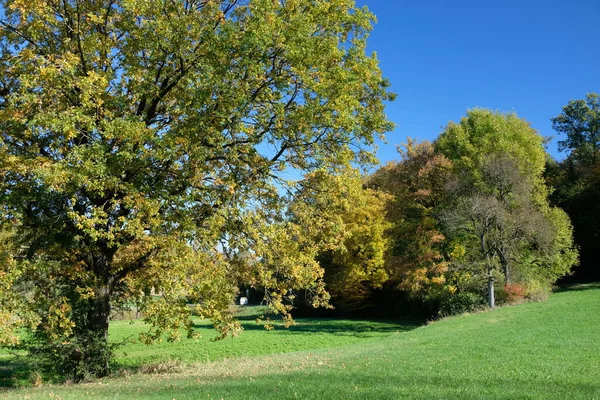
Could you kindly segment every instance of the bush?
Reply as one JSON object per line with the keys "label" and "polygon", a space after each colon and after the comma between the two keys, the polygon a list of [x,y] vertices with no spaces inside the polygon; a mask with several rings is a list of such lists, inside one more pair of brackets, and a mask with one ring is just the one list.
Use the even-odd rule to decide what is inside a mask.
{"label": "bush", "polygon": [[485,298],[478,294],[470,292],[459,292],[461,293],[449,294],[440,299],[438,314],[441,317],[459,314],[467,312],[471,312],[483,307],[485,304]]}
{"label": "bush", "polygon": [[508,283],[496,291],[496,299],[499,304],[510,304],[519,303],[525,300],[527,294],[527,290],[523,285],[516,283]]}
{"label": "bush", "polygon": [[99,335],[90,335],[82,337],[72,336],[65,342],[63,337],[58,340],[51,340],[39,331],[26,341],[22,349],[28,351],[30,368],[40,376],[35,379],[53,382],[62,382],[67,381],[80,382],[95,378],[105,372],[99,369],[107,367],[116,344],[107,344],[105,339]]}
{"label": "bush", "polygon": [[526,286],[526,298],[531,301],[546,301],[551,291],[551,286],[535,280],[531,280],[533,281],[528,282]]}

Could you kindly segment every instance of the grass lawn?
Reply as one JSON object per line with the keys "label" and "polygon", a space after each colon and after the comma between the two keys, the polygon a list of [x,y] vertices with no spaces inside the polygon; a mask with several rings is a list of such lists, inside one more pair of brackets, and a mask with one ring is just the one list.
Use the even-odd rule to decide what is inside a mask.
{"label": "grass lawn", "polygon": [[[357,343],[366,339],[382,338],[393,333],[414,329],[417,325],[406,323],[402,324],[380,321],[329,319],[296,319],[296,325],[286,329],[279,323],[275,322],[275,330],[269,332],[261,325],[255,323],[257,312],[250,307],[240,318],[244,330],[238,336],[217,341],[211,340],[216,336],[216,332],[208,321],[198,319],[194,321],[196,331],[202,335],[200,339],[187,339],[172,343],[163,342],[150,346],[141,343],[125,345],[116,352],[118,365],[122,367],[136,367],[146,364],[152,364],[164,362],[207,362],[233,358],[256,356],[335,347]],[[145,329],[140,320],[132,324],[127,321],[116,321],[112,323],[111,338],[116,341],[136,336]]]}
{"label": "grass lawn", "polygon": [[[119,399],[179,399],[218,398],[232,399],[267,398],[357,398],[421,398],[479,398],[600,399],[600,286],[589,285],[554,294],[547,302],[500,308],[487,312],[450,318],[406,332],[377,332],[373,338],[330,348],[298,351],[281,355],[256,355],[218,361],[190,364],[173,373],[153,374],[136,374],[79,385],[50,386],[5,392],[6,398]],[[297,332],[274,332],[287,340],[294,340],[294,334],[308,339],[316,333],[308,330]],[[244,334],[261,336],[266,341],[270,333],[250,330]],[[258,336],[252,343],[262,342]]]}
{"label": "grass lawn", "polygon": [[[148,346],[140,342],[134,343],[130,341],[116,350],[115,369],[141,370],[171,369],[180,370],[183,364],[204,363],[235,358],[288,353],[298,351],[337,347],[352,344],[370,339],[382,338],[396,332],[406,331],[417,327],[417,323],[405,322],[401,323],[380,321],[335,319],[318,319],[298,318],[295,325],[286,329],[280,321],[273,320],[275,330],[267,331],[264,326],[256,324],[256,317],[265,311],[265,307],[245,307],[237,314],[244,330],[238,336],[217,341],[213,340],[217,335],[210,322],[199,318],[194,319],[195,330],[201,337],[196,339],[185,339],[172,343],[164,341]],[[0,389],[28,385],[29,371],[5,350],[0,349]],[[110,339],[115,342],[122,342],[127,339],[135,339],[148,328],[140,321],[119,320],[111,322]]]}

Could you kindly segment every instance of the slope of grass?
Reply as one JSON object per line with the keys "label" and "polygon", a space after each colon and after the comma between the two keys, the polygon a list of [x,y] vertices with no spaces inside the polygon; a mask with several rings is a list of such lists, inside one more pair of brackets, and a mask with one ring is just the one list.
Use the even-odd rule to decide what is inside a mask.
{"label": "slope of grass", "polygon": [[75,386],[53,386],[5,393],[7,397],[47,398],[51,395],[65,399],[94,398],[128,399],[133,398],[151,399],[244,398],[421,398],[483,398],[600,399],[600,286],[590,286],[553,295],[546,303],[530,303],[471,315],[449,318],[405,333],[396,333],[378,340],[371,340],[332,349],[228,360],[192,365],[175,374],[144,375],[140,374]]}

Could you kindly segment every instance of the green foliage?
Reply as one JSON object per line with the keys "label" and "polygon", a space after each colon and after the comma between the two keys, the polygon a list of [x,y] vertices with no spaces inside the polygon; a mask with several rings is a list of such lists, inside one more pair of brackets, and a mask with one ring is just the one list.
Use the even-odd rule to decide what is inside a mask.
{"label": "green foliage", "polygon": [[363,181],[357,170],[347,170],[338,175],[317,174],[304,181],[303,186],[291,209],[296,221],[303,217],[299,213],[308,208],[313,210],[310,214],[310,225],[319,220],[329,219],[329,227],[321,230],[320,234],[326,236],[331,243],[328,249],[319,253],[317,260],[324,271],[324,279],[328,291],[332,296],[332,305],[346,311],[354,311],[366,308],[371,305],[368,300],[372,289],[380,288],[388,279],[388,274],[384,266],[385,256],[388,246],[388,240],[385,234],[389,224],[386,219],[386,209],[389,198],[386,194],[363,187]]}
{"label": "green foliage", "polygon": [[568,153],[567,158],[560,163],[549,159],[546,177],[555,190],[552,194],[551,198],[555,204],[563,208],[573,222],[575,233],[575,239],[581,250],[581,267],[576,269],[576,279],[592,281],[600,278],[600,271],[597,267],[596,256],[597,250],[600,245],[600,211],[597,205],[600,201],[600,97],[594,93],[589,93],[584,100],[571,100],[563,109],[561,114],[552,120],[554,129],[560,134],[565,134],[566,138],[559,142],[560,148]]}
{"label": "green foliage", "polygon": [[567,136],[564,140],[559,141],[559,149],[569,152],[569,156],[574,160],[588,167],[594,168],[600,161],[600,96],[595,93],[588,93],[585,100],[572,100],[562,109],[562,113],[558,116],[551,119],[554,130]]}
{"label": "green foliage", "polygon": [[547,218],[554,228],[554,236],[552,239],[551,246],[547,252],[543,265],[540,265],[539,272],[539,276],[544,278],[550,284],[554,283],[558,277],[568,274],[572,266],[578,265],[579,260],[579,256],[577,248],[573,240],[573,227],[569,216],[561,209],[557,207],[550,207],[544,210]]}
{"label": "green foliage", "polygon": [[[459,257],[454,257],[450,254],[453,269],[462,269],[470,273],[477,270],[477,264],[489,278],[489,284],[493,285],[494,271],[501,269],[506,283],[513,277],[525,284],[530,281],[535,281],[548,289],[559,277],[566,275],[578,259],[578,253],[573,243],[573,230],[568,218],[562,210],[550,206],[547,197],[549,192],[543,177],[546,155],[543,145],[543,138],[525,121],[512,114],[495,113],[487,110],[471,109],[459,123],[451,123],[435,142],[436,150],[452,160],[454,180],[447,186],[449,194],[443,215],[450,241],[460,248]],[[492,290],[489,290],[490,304],[493,304]]]}
{"label": "green foliage", "polygon": [[392,127],[383,112],[383,101],[392,99],[375,57],[364,53],[374,15],[348,1],[166,1],[127,0],[105,1],[47,1],[1,0],[0,51],[0,222],[16,230],[15,247],[27,249],[21,257],[1,266],[2,296],[24,290],[26,295],[19,307],[3,308],[0,321],[9,326],[28,315],[38,315],[39,320],[28,319],[40,339],[40,349],[52,343],[81,349],[90,369],[82,375],[106,375],[109,371],[105,356],[97,357],[98,342],[107,345],[110,310],[126,302],[138,302],[151,328],[141,339],[150,343],[164,335],[177,340],[183,328],[192,336],[187,300],[198,303],[201,315],[211,317],[223,336],[240,328],[227,310],[242,275],[237,273],[231,253],[251,253],[260,261],[248,264],[243,276],[268,289],[275,310],[287,313],[282,297],[291,290],[319,287],[317,304],[327,304],[318,266],[306,257],[296,260],[304,244],[292,245],[295,226],[281,224],[287,199],[285,171],[289,166],[306,172],[374,161],[370,145]]}
{"label": "green foliage", "polygon": [[[16,244],[14,230],[9,229],[5,230],[0,227],[0,346],[12,347],[21,345],[22,341],[19,334],[20,330],[29,327],[36,326],[40,320],[38,316],[30,310],[23,307],[25,298],[25,294],[23,288],[18,284],[24,271],[24,267],[17,262],[19,255],[19,249]],[[17,317],[17,313],[21,314]]]}
{"label": "green foliage", "polygon": [[103,374],[107,364],[113,359],[115,346],[111,344],[107,345],[102,334],[96,335],[81,335],[66,341],[59,339],[52,339],[45,335],[36,332],[35,339],[27,341],[27,346],[22,348],[28,349],[29,369],[39,376],[40,380],[59,382],[66,378],[76,382],[88,380]]}
{"label": "green foliage", "polygon": [[481,309],[485,306],[485,297],[480,294],[471,292],[460,292],[455,294],[449,293],[444,293],[444,295],[440,296],[436,299],[439,303],[438,316],[442,317],[461,314],[475,311]]}
{"label": "green foliage", "polygon": [[485,161],[491,156],[505,154],[514,160],[525,178],[539,181],[545,168],[546,153],[543,146],[544,140],[530,125],[530,124],[513,113],[505,114],[484,109],[475,109],[468,110],[466,115],[458,123],[450,122],[435,142],[436,151],[446,156],[455,163],[457,169],[468,171],[474,174],[475,178],[479,178]]}

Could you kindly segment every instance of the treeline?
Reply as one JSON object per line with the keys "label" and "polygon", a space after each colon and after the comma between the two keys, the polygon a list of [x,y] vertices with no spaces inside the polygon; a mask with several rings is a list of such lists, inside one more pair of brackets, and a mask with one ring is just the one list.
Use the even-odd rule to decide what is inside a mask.
{"label": "treeline", "polygon": [[[369,176],[361,177],[354,171],[313,174],[302,183],[295,202],[315,206],[321,219],[328,214],[337,218],[329,233],[325,228],[322,234],[341,237],[339,244],[321,252],[317,258],[324,271],[324,280],[333,306],[341,313],[378,313],[382,315],[415,314],[437,316],[466,311],[486,305],[544,299],[558,279],[598,279],[593,258],[599,243],[600,149],[599,96],[592,94],[584,101],[571,101],[553,121],[555,131],[566,134],[559,147],[569,153],[562,162],[554,161],[544,149],[545,139],[524,120],[511,113],[506,114],[483,109],[472,109],[457,123],[450,123],[434,142],[409,142],[399,148],[400,161],[388,163]],[[295,303],[301,307],[307,296],[301,295]],[[292,220],[298,216],[291,206]]]}
{"label": "treeline", "polygon": [[600,248],[600,95],[592,92],[583,99],[571,101],[564,107],[561,114],[552,120],[555,131],[560,134],[559,148],[568,155],[561,163],[549,158],[546,170],[547,183],[554,188],[550,198],[553,203],[565,210],[570,217],[574,227],[574,238],[580,250],[580,264],[573,268],[573,274],[564,278],[564,282],[591,282],[600,280],[600,264],[598,260],[598,252]]}

